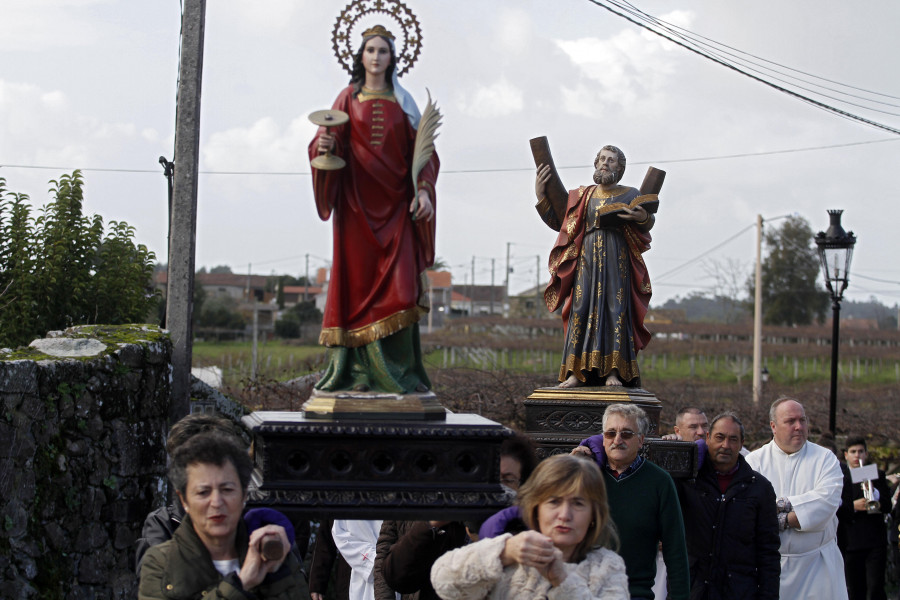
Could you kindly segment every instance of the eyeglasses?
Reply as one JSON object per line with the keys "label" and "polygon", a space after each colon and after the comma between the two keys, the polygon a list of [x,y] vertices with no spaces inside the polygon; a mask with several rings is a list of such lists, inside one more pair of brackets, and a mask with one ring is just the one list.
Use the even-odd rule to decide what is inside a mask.
{"label": "eyeglasses", "polygon": [[623,430],[619,431],[613,430],[603,431],[604,439],[614,439],[619,435],[625,441],[632,439],[637,433],[631,430]]}

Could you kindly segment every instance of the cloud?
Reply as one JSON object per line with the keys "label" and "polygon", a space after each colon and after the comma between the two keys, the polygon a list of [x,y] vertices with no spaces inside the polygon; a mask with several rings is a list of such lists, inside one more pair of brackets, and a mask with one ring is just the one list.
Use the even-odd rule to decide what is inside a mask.
{"label": "cloud", "polygon": [[227,171],[294,172],[308,169],[307,154],[307,147],[315,132],[315,126],[304,116],[293,119],[284,131],[272,117],[260,118],[248,127],[239,127],[212,134],[202,150],[201,157],[206,168],[218,171]]}
{"label": "cloud", "polygon": [[469,116],[477,118],[487,118],[505,116],[522,112],[525,104],[523,91],[503,78],[496,83],[486,86],[479,86],[472,92],[456,99],[457,106],[461,112]]}
{"label": "cloud", "polygon": [[[659,93],[670,85],[676,72],[676,62],[682,54],[671,54],[673,46],[652,33],[625,28],[609,39],[591,37],[572,40],[557,40],[557,45],[579,70],[580,76],[575,83],[562,88],[565,109],[570,113],[583,116],[596,117],[598,112],[611,107],[621,110],[628,114],[658,114],[664,109],[663,96]],[[691,14],[682,10],[661,17],[666,21],[682,26],[690,25]]]}
{"label": "cloud", "polygon": [[[66,163],[73,162],[83,167],[85,162],[107,152],[114,156],[115,152],[110,150],[138,137],[137,129],[133,123],[109,123],[96,118],[78,114],[71,109],[66,94],[58,90],[46,91],[35,85],[0,80],[0,114],[6,115],[6,119],[0,122],[0,156],[7,161]],[[22,148],[32,148],[31,152],[23,152]],[[37,145],[34,140],[41,140]]]}
{"label": "cloud", "polygon": [[[47,179],[58,177],[61,172],[79,168],[127,168],[136,166],[126,157],[135,156],[152,156],[164,151],[165,146],[158,141],[158,134],[148,135],[131,122],[111,122],[80,113],[72,107],[67,94],[59,90],[47,90],[33,84],[0,80],[0,160],[4,164],[30,167],[23,169],[4,169],[2,176],[6,177],[10,188],[31,195],[33,199],[42,197]],[[54,167],[54,169],[42,169],[33,167]],[[91,174],[91,181],[98,177]]]}
{"label": "cloud", "polygon": [[244,35],[248,33],[258,36],[263,36],[273,41],[273,37],[285,35],[291,37],[296,36],[296,32],[302,29],[304,22],[319,22],[331,27],[339,11],[339,4],[320,2],[312,2],[308,0],[267,0],[263,2],[248,2],[244,0],[217,0],[208,10],[208,16],[215,8],[214,18],[228,19],[230,25],[239,27]]}
{"label": "cloud", "polygon": [[4,0],[3,5],[4,34],[0,38],[0,51],[21,51],[25,49],[35,52],[52,48],[81,47],[96,44],[100,36],[96,21],[92,20],[86,10],[93,6],[109,4],[108,0]]}
{"label": "cloud", "polygon": [[528,46],[534,35],[533,19],[530,13],[518,8],[503,8],[497,18],[497,38],[503,47],[514,52]]}

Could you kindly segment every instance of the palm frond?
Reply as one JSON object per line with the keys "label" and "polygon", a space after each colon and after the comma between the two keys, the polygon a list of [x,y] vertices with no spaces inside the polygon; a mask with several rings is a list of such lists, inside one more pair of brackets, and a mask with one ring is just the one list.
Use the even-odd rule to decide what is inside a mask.
{"label": "palm frond", "polygon": [[431,98],[430,91],[426,89],[428,96],[428,101],[419,123],[414,148],[412,164],[412,176],[414,188],[418,193],[418,175],[429,161],[434,153],[434,141],[437,136],[437,131],[441,124],[442,116],[438,108]]}

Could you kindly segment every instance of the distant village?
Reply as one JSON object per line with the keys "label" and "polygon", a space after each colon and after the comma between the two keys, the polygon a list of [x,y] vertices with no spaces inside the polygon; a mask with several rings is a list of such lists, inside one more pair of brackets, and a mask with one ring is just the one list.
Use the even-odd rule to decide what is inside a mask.
{"label": "distant village", "polygon": [[[311,302],[320,313],[324,310],[328,289],[329,269],[321,266],[310,279],[310,285],[284,285],[282,291],[278,289],[279,276],[199,271],[194,284],[203,288],[207,298],[228,297],[244,318],[246,325],[241,329],[195,328],[195,336],[207,340],[249,339],[252,335],[255,310],[258,335],[265,339],[275,336],[275,324],[284,314],[303,302]],[[555,336],[561,335],[562,322],[548,313],[543,301],[544,284],[507,296],[505,285],[491,285],[453,284],[451,271],[427,270],[431,310],[421,323],[423,333],[431,333],[450,325],[452,321],[478,317],[487,323],[497,319],[543,321],[541,329],[554,330],[543,332]],[[657,339],[679,340],[749,342],[752,338],[752,316],[729,323],[718,322],[696,315],[689,300],[666,303],[666,307],[675,304],[678,308],[651,308],[645,320]],[[841,326],[845,336],[853,345],[900,348],[900,331],[895,327],[886,327],[875,318],[856,317],[844,313]],[[799,327],[765,326],[765,343],[830,345],[831,323],[830,318],[825,323]],[[166,294],[167,272],[163,269],[155,271],[154,282],[161,295]],[[474,332],[480,329],[469,322],[468,328]]]}

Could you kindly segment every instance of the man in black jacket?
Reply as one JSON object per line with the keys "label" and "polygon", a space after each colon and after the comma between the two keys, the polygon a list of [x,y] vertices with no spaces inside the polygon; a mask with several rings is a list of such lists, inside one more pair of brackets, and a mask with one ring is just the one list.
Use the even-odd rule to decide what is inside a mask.
{"label": "man in black jacket", "polygon": [[885,578],[887,539],[884,517],[891,509],[891,500],[884,472],[878,469],[878,479],[872,480],[873,496],[879,505],[872,514],[867,511],[868,500],[864,496],[862,484],[852,482],[849,468],[857,468],[869,463],[866,440],[861,436],[849,436],[844,454],[847,465],[841,465],[844,476],[842,503],[837,512],[839,523],[839,539],[842,543],[846,578],[850,600],[885,600]]}
{"label": "man in black jacket", "polygon": [[775,493],[769,481],[751,469],[740,452],[744,438],[744,428],[736,414],[728,412],[716,416],[711,424],[706,443],[698,441],[701,465],[696,479],[677,481],[681,505],[684,517],[691,578],[691,598],[708,600],[775,599],[779,597],[780,562],[778,525]]}

